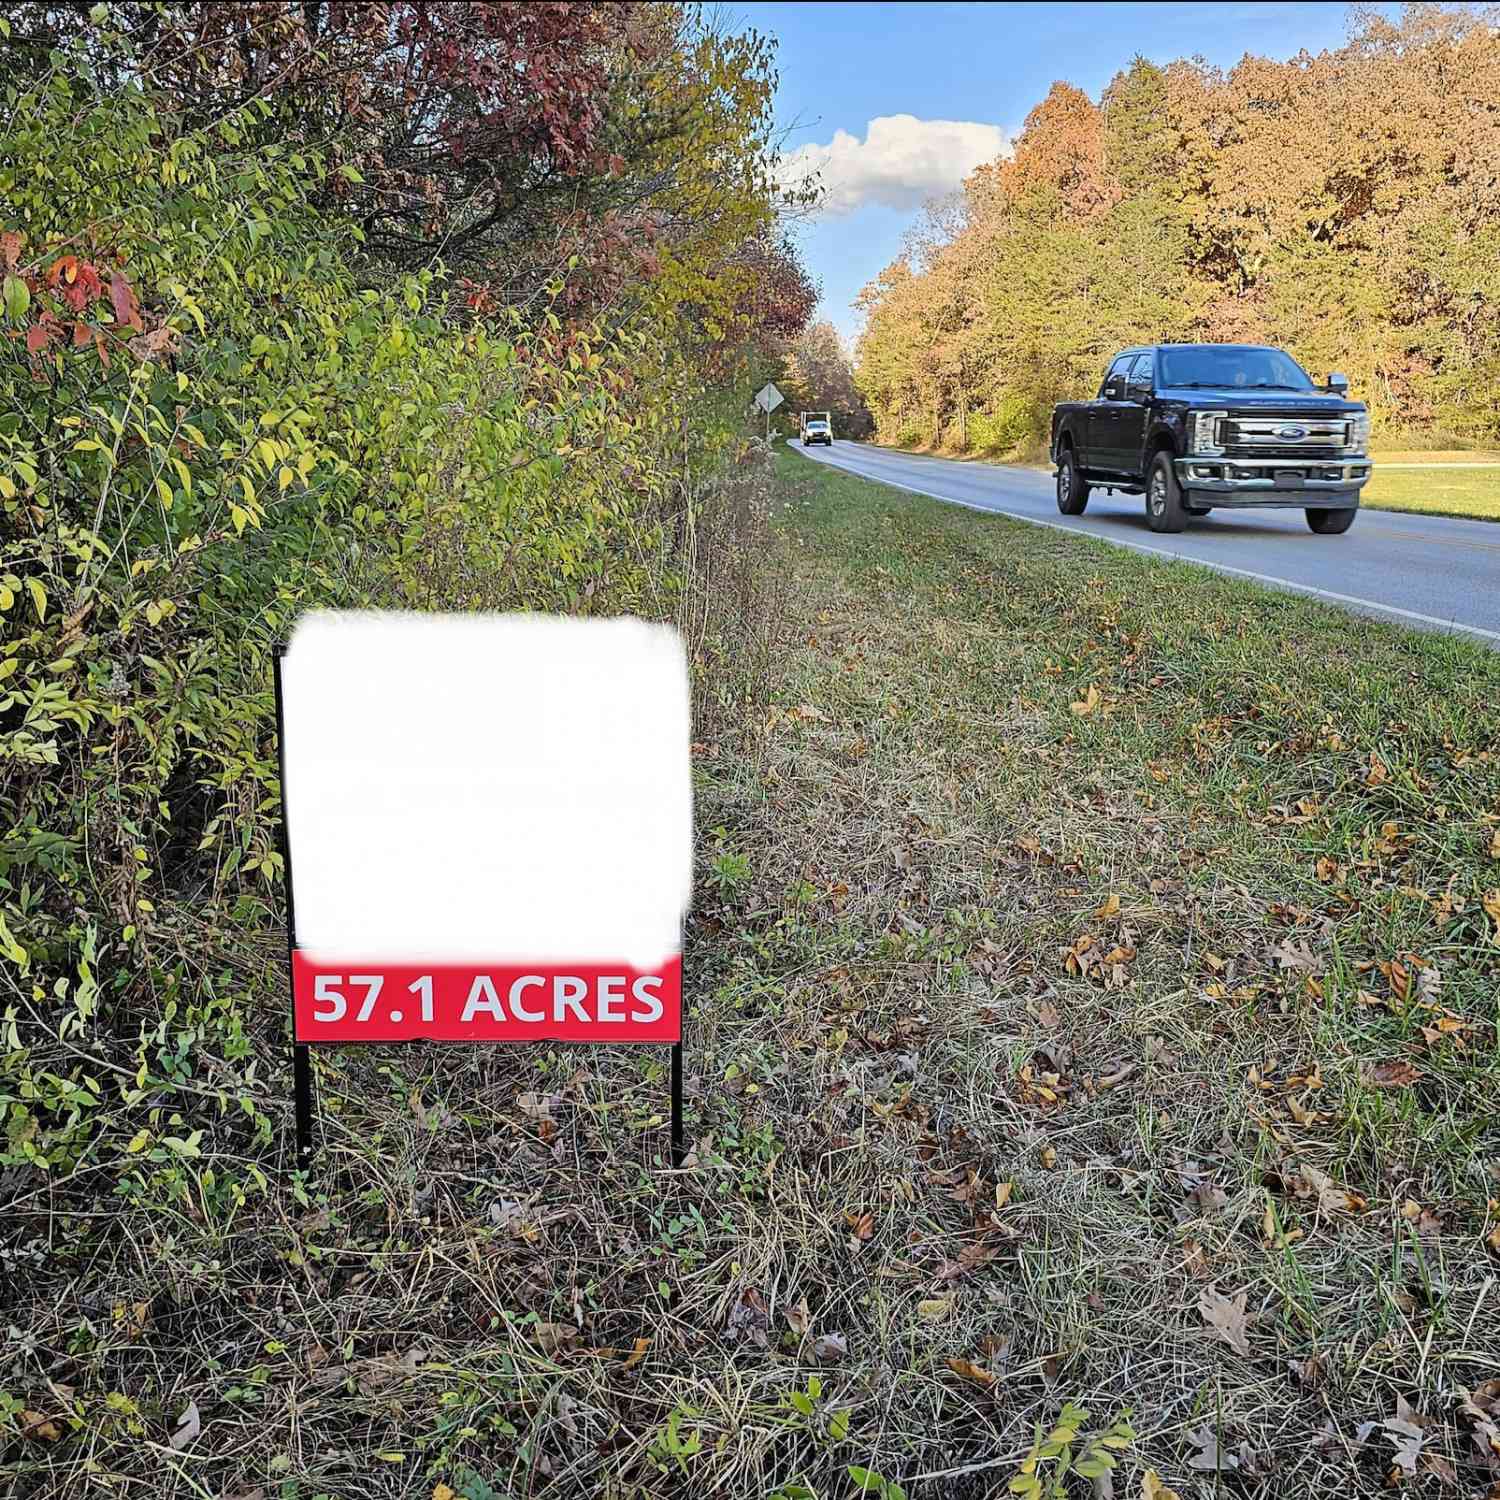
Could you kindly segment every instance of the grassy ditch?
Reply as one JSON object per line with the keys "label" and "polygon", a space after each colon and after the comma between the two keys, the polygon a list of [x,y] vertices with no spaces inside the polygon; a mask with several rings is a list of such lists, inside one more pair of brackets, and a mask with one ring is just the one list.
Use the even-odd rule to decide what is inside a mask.
{"label": "grassy ditch", "polygon": [[[143,1143],[132,1173],[15,1185],[6,1231],[5,1493],[254,1497],[724,1496],[973,1500],[1007,1492],[1043,1426],[1086,1470],[1117,1461],[1117,1493],[1141,1494],[1148,1470],[1185,1496],[1481,1491],[1500,1477],[1493,1356],[1500,1319],[1500,1136],[1496,992],[1500,966],[1500,656],[1079,539],[910,496],[781,454],[775,670],[697,745],[700,887],[688,933],[690,1169],[663,1170],[666,1056],[643,1051],[351,1049],[319,1053],[326,1149],[316,1177],[291,1178],[275,944],[245,948],[231,967],[264,998],[244,1083],[279,1128],[268,1143],[221,1109],[214,1075],[194,1076],[202,1108]],[[192,1038],[164,1037],[191,1075]],[[1091,1494],[1075,1474],[1055,1494]]]}

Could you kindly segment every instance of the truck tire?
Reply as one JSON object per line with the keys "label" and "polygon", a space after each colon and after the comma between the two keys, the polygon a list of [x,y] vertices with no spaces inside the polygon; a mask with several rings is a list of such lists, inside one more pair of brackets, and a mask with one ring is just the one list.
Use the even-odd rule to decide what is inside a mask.
{"label": "truck tire", "polygon": [[1061,452],[1056,475],[1056,498],[1058,511],[1063,515],[1076,516],[1084,513],[1090,493],[1090,486],[1082,480],[1077,468],[1072,448],[1067,446]]}
{"label": "truck tire", "polygon": [[1152,531],[1160,533],[1177,533],[1183,531],[1188,521],[1188,514],[1176,476],[1171,453],[1163,449],[1154,455],[1148,470],[1146,489],[1146,508],[1148,523]]}
{"label": "truck tire", "polygon": [[1357,513],[1357,508],[1320,509],[1306,508],[1305,513],[1307,523],[1312,531],[1319,534],[1342,534],[1349,529]]}

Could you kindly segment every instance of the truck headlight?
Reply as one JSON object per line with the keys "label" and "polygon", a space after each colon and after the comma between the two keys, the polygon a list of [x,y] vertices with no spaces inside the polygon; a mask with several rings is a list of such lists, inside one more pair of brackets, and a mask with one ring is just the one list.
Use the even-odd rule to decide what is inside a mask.
{"label": "truck headlight", "polygon": [[1347,447],[1350,452],[1362,454],[1367,450],[1370,436],[1370,418],[1368,413],[1361,413],[1353,416],[1349,422]]}
{"label": "truck headlight", "polygon": [[1202,411],[1190,414],[1189,437],[1189,451],[1194,455],[1220,455],[1224,452],[1220,424],[1228,415],[1227,411]]}

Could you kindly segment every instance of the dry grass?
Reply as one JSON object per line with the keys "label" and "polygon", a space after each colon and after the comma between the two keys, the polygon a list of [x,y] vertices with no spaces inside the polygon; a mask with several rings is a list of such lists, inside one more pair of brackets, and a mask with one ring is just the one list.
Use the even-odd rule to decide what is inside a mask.
{"label": "dry grass", "polygon": [[[312,1182],[288,1179],[276,955],[264,953],[254,1054],[278,1131],[272,1148],[218,1116],[204,1078],[204,1161],[144,1163],[134,1179],[35,1185],[8,1223],[6,1392],[53,1429],[9,1442],[0,1479],[15,1494],[197,1496],[526,1496],[851,1496],[858,1468],[920,1500],[1002,1495],[1034,1435],[1074,1400],[1095,1432],[1128,1407],[1136,1430],[1116,1491],[1135,1494],[1147,1465],[1186,1496],[1379,1493],[1400,1433],[1358,1430],[1409,1402],[1423,1422],[1411,1494],[1477,1493],[1493,1481],[1456,1393],[1494,1374],[1500,1263],[1485,1246],[1500,1193],[1495,932],[1482,903],[1500,875],[1487,850],[1500,812],[1500,660],[1463,641],[1422,637],[1081,540],[932,505],[785,455],[780,498],[786,635],[749,736],[726,716],[698,754],[700,888],[688,940],[690,1167],[664,1168],[665,1056],[656,1050],[344,1050],[319,1053],[326,1147]],[[1242,1351],[1210,1332],[1199,1305],[1206,1290],[1246,1297]],[[1205,1431],[1227,1455],[1221,1475],[1192,1466]],[[202,1430],[178,1449],[169,1441],[190,1399]],[[1414,1070],[1408,1086],[1374,1086],[1391,1062]]]}

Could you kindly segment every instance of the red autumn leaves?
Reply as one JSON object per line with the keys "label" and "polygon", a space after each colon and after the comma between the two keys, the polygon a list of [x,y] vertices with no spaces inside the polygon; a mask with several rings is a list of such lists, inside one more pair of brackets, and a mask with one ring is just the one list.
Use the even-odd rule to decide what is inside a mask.
{"label": "red autumn leaves", "polygon": [[[30,313],[31,322],[7,330],[12,339],[23,338],[28,355],[41,356],[49,347],[70,342],[75,349],[93,343],[102,363],[107,366],[109,356],[105,336],[143,331],[144,323],[136,293],[121,265],[103,268],[95,261],[72,253],[58,254],[44,269],[41,259],[22,266],[25,237],[17,231],[0,232],[0,269],[4,272],[6,291],[5,304],[9,323],[22,324]],[[110,308],[107,314],[97,307],[106,300]]]}

